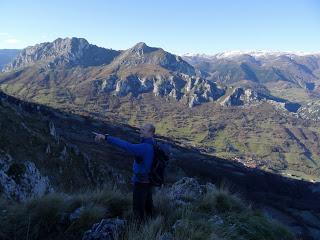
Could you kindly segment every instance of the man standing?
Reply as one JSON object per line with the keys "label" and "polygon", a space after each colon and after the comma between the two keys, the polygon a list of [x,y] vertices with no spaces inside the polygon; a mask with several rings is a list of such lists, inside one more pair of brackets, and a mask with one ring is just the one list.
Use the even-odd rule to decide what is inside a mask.
{"label": "man standing", "polygon": [[152,165],[154,154],[153,144],[155,143],[154,140],[155,129],[154,125],[148,123],[143,126],[140,130],[141,143],[137,144],[133,144],[118,138],[110,136],[107,134],[96,134],[95,141],[100,142],[104,140],[109,143],[119,147],[132,154],[135,158],[133,165],[133,175],[132,179],[133,187],[133,211],[135,216],[143,220],[147,217],[151,217],[153,212],[152,189],[150,182],[149,175]]}

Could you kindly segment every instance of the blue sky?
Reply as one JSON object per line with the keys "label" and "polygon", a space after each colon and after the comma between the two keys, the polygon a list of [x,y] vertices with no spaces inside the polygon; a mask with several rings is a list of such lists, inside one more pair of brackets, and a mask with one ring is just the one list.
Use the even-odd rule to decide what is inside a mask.
{"label": "blue sky", "polygon": [[60,0],[48,1],[44,0],[22,1],[13,0],[7,1],[2,0],[0,4],[0,49],[7,48],[21,48],[41,42],[52,41],[59,37],[84,37],[91,43],[104,47],[116,49],[126,49],[138,42],[146,42],[149,46],[161,47],[168,51],[179,54],[190,52],[195,53],[212,53],[235,50],[268,50],[320,52],[320,1],[314,0],[226,0],[217,1],[213,0],[170,0],[116,0],[65,1]]}

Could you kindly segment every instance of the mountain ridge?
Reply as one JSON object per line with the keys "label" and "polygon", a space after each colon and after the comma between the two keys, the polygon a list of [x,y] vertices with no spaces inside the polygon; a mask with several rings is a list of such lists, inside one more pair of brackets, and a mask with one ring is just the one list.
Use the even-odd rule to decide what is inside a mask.
{"label": "mountain ridge", "polygon": [[[83,66],[67,67],[61,65],[51,68],[36,63],[32,66],[17,70],[0,74],[0,87],[3,91],[26,100],[44,104],[57,108],[70,110],[115,120],[137,126],[147,120],[155,123],[163,134],[176,138],[181,138],[185,144],[195,146],[210,154],[219,156],[259,168],[285,175],[316,181],[320,177],[317,167],[320,154],[315,141],[318,137],[319,129],[311,120],[305,121],[300,118],[300,103],[289,101],[286,97],[274,95],[267,85],[260,84],[257,80],[251,82],[247,80],[240,84],[226,85],[207,76],[199,76],[196,69],[178,57],[159,48],[152,48],[141,42],[129,49],[121,51],[110,63],[96,66]],[[245,76],[259,78],[259,74],[253,72],[249,64],[239,64]],[[260,65],[252,57],[246,56],[246,60],[256,66]],[[182,69],[192,69],[192,75],[184,74]],[[303,107],[303,116],[307,119],[307,110]]]}
{"label": "mountain ridge", "polygon": [[42,64],[48,67],[63,66],[76,66],[78,65],[86,67],[87,66],[93,66],[105,64],[110,63],[114,57],[116,57],[119,53],[119,51],[98,47],[95,45],[89,44],[87,40],[83,38],[76,38],[66,38],[65,39],[59,38],[52,42],[48,42],[37,44],[34,46],[30,46],[22,50],[16,58],[4,68],[3,72],[7,72],[25,67],[36,64]]}
{"label": "mountain ridge", "polygon": [[[180,57],[167,52],[160,48],[151,47],[147,46],[143,41],[126,50],[118,51],[104,49],[102,54],[108,54],[112,51],[112,58],[108,57],[108,62],[103,62],[97,66],[98,73],[93,72],[90,78],[107,78],[108,81],[104,80],[96,83],[101,87],[100,92],[113,91],[115,95],[124,96],[130,94],[137,96],[142,93],[152,91],[157,95],[172,97],[177,100],[186,99],[188,106],[192,107],[200,104],[206,102],[214,101],[224,95],[226,89],[210,79],[206,80],[206,77]],[[43,43],[24,49],[20,55],[4,70],[7,72],[27,66],[40,65],[43,61],[49,68],[61,68],[69,65],[75,67],[89,67],[90,63],[82,64],[86,61],[86,57],[83,51],[90,48],[97,49],[95,45],[90,45],[85,39],[77,38],[59,38],[51,43]],[[246,75],[252,75],[248,67],[243,66],[246,70]],[[269,99],[277,99],[273,97]],[[104,57],[99,58],[104,60]]]}

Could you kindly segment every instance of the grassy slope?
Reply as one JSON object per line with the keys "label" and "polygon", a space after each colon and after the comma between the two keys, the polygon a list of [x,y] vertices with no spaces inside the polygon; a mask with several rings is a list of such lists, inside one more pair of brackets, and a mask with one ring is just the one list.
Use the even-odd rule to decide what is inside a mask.
{"label": "grassy slope", "polygon": [[[275,239],[290,240],[294,239],[293,235],[280,224],[269,220],[259,211],[253,209],[237,195],[229,193],[226,189],[212,189],[196,200],[191,200],[187,195],[183,197],[191,203],[177,208],[169,199],[166,187],[154,195],[155,211],[155,216],[140,227],[132,220],[131,205],[131,197],[128,193],[128,189],[107,185],[103,189],[92,192],[85,192],[71,195],[59,193],[51,194],[39,199],[33,199],[23,203],[10,203],[2,200],[0,206],[0,238],[4,240],[15,239],[61,239],[80,239],[85,231],[91,228],[94,223],[98,222],[103,218],[109,218],[120,217],[128,220],[123,232],[118,232],[116,239],[137,240],[143,240],[156,239],[164,234],[171,234],[176,240],[217,239],[225,240],[238,239],[277,240]],[[82,210],[78,218],[72,221],[67,217],[82,206]],[[180,219],[180,223],[174,230],[172,226]]]}
{"label": "grassy slope", "polygon": [[283,171],[294,171],[301,172],[301,176],[308,175],[307,179],[319,179],[319,171],[317,170],[320,160],[319,144],[317,140],[319,138],[320,130],[319,126],[310,122],[305,122],[286,115],[274,109],[269,104],[264,104],[249,108],[223,108],[211,103],[192,109],[184,109],[172,103],[168,102],[165,104],[159,101],[147,99],[145,102],[131,103],[123,100],[117,110],[110,108],[106,116],[119,118],[133,125],[138,126],[147,121],[155,122],[159,134],[183,140],[185,142],[197,147],[209,150],[214,154],[223,157],[242,157],[248,161],[252,160],[266,169],[273,169]]}
{"label": "grassy slope", "polygon": [[[102,117],[111,120],[138,126],[147,120],[155,123],[159,134],[182,140],[186,143],[201,148],[218,156],[230,158],[241,158],[248,163],[260,166],[265,169],[281,171],[285,173],[295,171],[297,176],[315,180],[319,180],[320,149],[318,143],[320,128],[316,123],[306,122],[295,118],[266,104],[245,108],[238,107],[234,108],[224,108],[214,103],[210,103],[190,109],[172,100],[162,101],[147,94],[140,100],[135,100],[128,97],[120,99],[103,93],[99,94],[94,87],[95,81],[110,73],[111,69],[105,68],[88,68],[86,69],[74,69],[66,71],[54,71],[45,76],[37,75],[39,79],[30,79],[24,76],[32,76],[37,69],[28,69],[21,80],[17,77],[9,83],[5,81],[1,87],[12,94],[51,106],[81,113],[86,112],[97,113]],[[118,74],[125,76],[132,73],[123,71]],[[146,73],[142,71],[141,75],[149,73],[146,65]],[[69,81],[63,81],[64,77]],[[37,84],[32,83],[39,80]],[[20,85],[25,82],[24,86]]]}

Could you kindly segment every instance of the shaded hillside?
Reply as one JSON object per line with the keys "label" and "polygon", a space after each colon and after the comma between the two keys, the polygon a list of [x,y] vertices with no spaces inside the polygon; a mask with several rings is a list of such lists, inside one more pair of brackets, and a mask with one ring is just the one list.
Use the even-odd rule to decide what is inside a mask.
{"label": "shaded hillside", "polygon": [[[128,126],[94,120],[88,117],[66,113],[43,106],[25,102],[1,93],[0,107],[1,111],[1,143],[0,148],[4,154],[10,155],[16,166],[20,166],[28,161],[33,162],[42,175],[47,176],[54,191],[72,191],[99,186],[107,182],[125,183],[129,181],[131,168],[132,158],[118,149],[105,144],[103,146],[93,142],[92,130],[106,132],[133,141],[138,141],[138,135],[135,128]],[[175,181],[186,174],[190,176],[196,176],[203,181],[212,181],[217,184],[222,181],[229,181],[233,187],[249,200],[272,216],[281,220],[300,235],[311,235],[318,234],[319,226],[310,219],[317,217],[320,209],[318,203],[320,199],[319,185],[298,180],[294,180],[275,174],[269,173],[256,169],[246,167],[241,164],[201,153],[198,149],[188,147],[182,142],[162,138],[162,141],[166,141],[172,145],[173,153],[173,158],[168,171],[169,182]],[[20,174],[9,174],[14,181],[24,175]]]}
{"label": "shaded hillside", "polygon": [[[69,38],[41,44],[25,49],[25,53],[18,56],[15,61],[21,63],[7,72],[0,74],[0,88],[6,92],[23,99],[47,105],[55,108],[106,119],[136,126],[146,120],[155,122],[161,134],[180,139],[188,146],[195,146],[210,154],[240,162],[248,166],[260,168],[294,178],[305,179],[311,181],[319,181],[319,164],[320,160],[319,143],[319,127],[316,122],[303,120],[299,117],[311,114],[306,106],[289,101],[284,97],[273,96],[270,89],[261,81],[249,80],[255,85],[232,87],[207,79],[192,66],[178,56],[169,53],[160,48],[149,47],[144,43],[139,43],[129,49],[115,53],[112,58],[102,63],[98,61],[93,64],[82,64],[93,57],[97,47],[88,43],[85,39]],[[260,62],[252,56],[241,56],[236,59],[260,66]],[[111,50],[99,48],[105,57]],[[279,61],[289,60],[281,55]],[[315,63],[312,70],[316,71],[317,66]],[[246,68],[247,74],[249,79],[249,68]],[[232,57],[227,61],[235,61]],[[239,74],[239,68],[234,71]]]}

